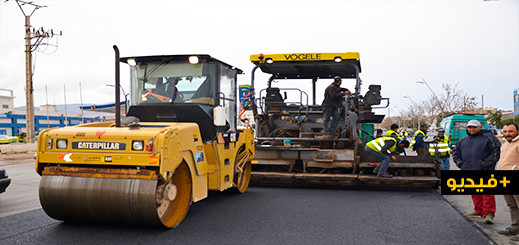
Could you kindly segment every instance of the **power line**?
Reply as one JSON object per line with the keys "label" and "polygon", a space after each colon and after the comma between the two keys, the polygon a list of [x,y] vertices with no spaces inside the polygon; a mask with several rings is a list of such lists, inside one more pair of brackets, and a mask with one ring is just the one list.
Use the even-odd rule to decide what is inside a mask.
{"label": "power line", "polygon": [[[40,45],[51,45],[47,42],[42,42],[56,36],[62,36],[62,31],[56,32],[52,29],[46,30],[42,27],[37,29],[32,27],[30,23],[30,18],[34,13],[38,9],[46,7],[46,6],[36,4],[31,1],[15,0],[25,18],[25,42],[26,64],[26,85],[25,89],[26,93],[26,123],[27,143],[34,143],[35,139],[34,128],[35,130],[34,111],[34,106],[33,93],[34,91],[32,79],[33,75],[33,71],[32,52],[36,51]],[[30,12],[31,13],[24,11],[24,7],[29,8]]]}

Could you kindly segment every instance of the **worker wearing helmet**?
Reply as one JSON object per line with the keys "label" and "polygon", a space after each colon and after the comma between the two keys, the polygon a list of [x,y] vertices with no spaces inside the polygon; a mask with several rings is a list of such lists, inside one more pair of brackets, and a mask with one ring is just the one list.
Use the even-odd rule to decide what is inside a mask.
{"label": "worker wearing helmet", "polygon": [[391,178],[394,177],[387,172],[390,160],[396,161],[398,159],[394,156],[404,151],[404,148],[409,147],[409,142],[406,140],[401,140],[399,141],[393,137],[386,136],[379,138],[375,139],[367,143],[365,149],[367,153],[383,160],[374,170],[373,173],[377,174],[378,177]]}
{"label": "worker wearing helmet", "polygon": [[436,156],[434,155],[439,154],[437,155],[439,159],[443,164],[443,170],[450,170],[450,156],[451,152],[450,143],[448,136],[445,135],[445,129],[441,128],[437,129],[438,133],[437,139],[434,142],[429,144],[429,151],[431,155],[432,156]]}

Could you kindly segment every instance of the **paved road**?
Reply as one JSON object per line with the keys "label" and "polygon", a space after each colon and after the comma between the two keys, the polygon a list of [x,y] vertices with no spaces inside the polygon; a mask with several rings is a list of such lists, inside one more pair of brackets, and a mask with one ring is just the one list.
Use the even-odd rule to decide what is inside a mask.
{"label": "paved road", "polygon": [[11,179],[11,183],[4,193],[0,193],[0,218],[19,213],[41,208],[38,195],[38,188],[40,180],[40,176],[36,173],[34,160],[18,160],[26,163],[24,163],[5,165],[0,162],[0,168],[4,168]]}
{"label": "paved road", "polygon": [[[62,222],[51,219],[40,208],[0,218],[0,244],[132,244],[155,243],[201,244],[363,244],[493,244],[485,235],[468,220],[463,217],[434,190],[411,191],[407,190],[345,189],[295,188],[268,187],[252,187],[245,194],[239,195],[226,192],[211,192],[208,198],[192,205],[186,219],[178,228],[168,230],[160,228]],[[19,187],[13,184],[12,188],[0,196],[3,203],[12,201],[10,196],[3,196]],[[37,188],[37,185],[26,183],[26,187]],[[38,195],[26,194],[36,199]],[[0,205],[3,213],[4,206]],[[14,170],[12,176],[17,175]],[[28,174],[27,178],[34,178]],[[32,167],[28,164],[23,167]]]}

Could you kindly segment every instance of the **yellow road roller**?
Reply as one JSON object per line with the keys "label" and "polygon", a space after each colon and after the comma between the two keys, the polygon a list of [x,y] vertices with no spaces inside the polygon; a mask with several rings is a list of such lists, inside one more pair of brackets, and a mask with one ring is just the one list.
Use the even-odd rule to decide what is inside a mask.
{"label": "yellow road roller", "polygon": [[147,56],[120,58],[116,45],[116,51],[116,87],[119,88],[119,67],[121,62],[130,65],[131,91],[130,95],[131,107],[125,117],[120,115],[119,90],[116,88],[116,120],[112,122],[104,122],[44,130],[38,136],[36,171],[41,177],[39,192],[40,201],[44,211],[52,218],[59,220],[106,222],[123,224],[156,225],[170,228],[178,226],[185,217],[192,202],[197,202],[207,197],[209,191],[222,191],[233,188],[237,193],[244,193],[249,185],[254,148],[253,132],[249,127],[239,128],[236,122],[236,77],[243,71],[207,55],[175,55]]}

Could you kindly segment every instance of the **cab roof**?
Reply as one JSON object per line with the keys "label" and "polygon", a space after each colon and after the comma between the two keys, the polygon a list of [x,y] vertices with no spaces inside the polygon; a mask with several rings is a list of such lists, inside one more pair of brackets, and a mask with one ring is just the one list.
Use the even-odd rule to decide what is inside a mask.
{"label": "cab roof", "polygon": [[126,63],[128,59],[135,59],[139,63],[145,62],[154,63],[158,63],[165,62],[167,63],[173,61],[183,61],[188,62],[189,57],[194,56],[198,57],[200,63],[215,62],[222,64],[232,69],[237,70],[237,74],[243,74],[242,70],[238,68],[221,61],[206,54],[184,54],[182,55],[167,55],[145,56],[122,57],[121,57],[119,62]]}
{"label": "cab roof", "polygon": [[[343,78],[356,78],[357,74],[355,67],[358,67],[358,72],[361,72],[359,52],[348,52],[346,53],[297,53],[275,54],[254,54],[250,56],[250,61],[256,65],[265,73],[272,74],[275,78],[298,79],[328,78],[332,78],[336,76],[340,76]],[[259,58],[263,55],[263,59]]]}

